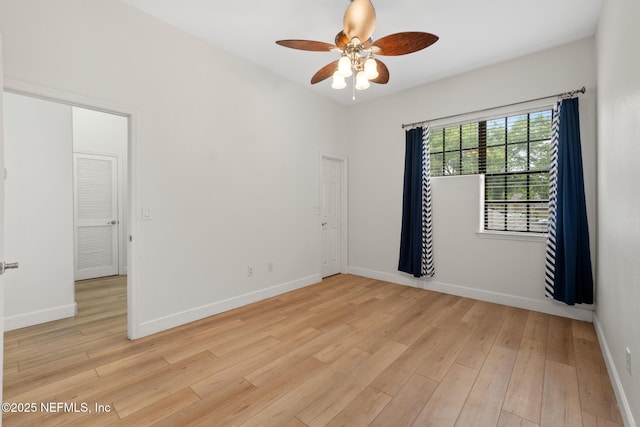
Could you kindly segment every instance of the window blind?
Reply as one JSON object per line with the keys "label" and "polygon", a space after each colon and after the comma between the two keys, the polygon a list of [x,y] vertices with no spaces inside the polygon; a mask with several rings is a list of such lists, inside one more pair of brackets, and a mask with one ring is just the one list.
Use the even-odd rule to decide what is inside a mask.
{"label": "window blind", "polygon": [[471,122],[432,128],[430,136],[431,176],[443,176],[477,174],[485,174],[484,230],[542,233],[547,232],[549,168],[549,147],[551,135],[552,110],[549,108]]}

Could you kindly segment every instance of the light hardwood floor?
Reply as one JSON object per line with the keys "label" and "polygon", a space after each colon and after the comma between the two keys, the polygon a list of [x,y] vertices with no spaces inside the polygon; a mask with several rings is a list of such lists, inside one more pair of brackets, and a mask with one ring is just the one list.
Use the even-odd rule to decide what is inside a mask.
{"label": "light hardwood floor", "polygon": [[[36,413],[4,413],[4,426],[106,425],[229,426],[454,426],[617,426],[622,422],[593,327],[589,323],[348,275],[337,275],[321,283],[135,341],[126,340],[126,285],[123,277],[88,281],[77,284],[78,317],[5,333],[4,402],[37,403]],[[40,404],[50,402],[76,403],[78,412],[42,412]]]}

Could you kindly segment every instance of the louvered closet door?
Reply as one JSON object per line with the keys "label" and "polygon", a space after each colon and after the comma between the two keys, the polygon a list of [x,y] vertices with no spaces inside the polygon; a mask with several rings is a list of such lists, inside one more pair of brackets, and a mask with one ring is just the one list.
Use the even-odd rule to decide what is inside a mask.
{"label": "louvered closet door", "polygon": [[118,274],[118,231],[119,223],[118,219],[117,192],[118,187],[117,176],[117,157],[94,155],[74,153],[74,188],[75,252],[75,280],[81,280]]}

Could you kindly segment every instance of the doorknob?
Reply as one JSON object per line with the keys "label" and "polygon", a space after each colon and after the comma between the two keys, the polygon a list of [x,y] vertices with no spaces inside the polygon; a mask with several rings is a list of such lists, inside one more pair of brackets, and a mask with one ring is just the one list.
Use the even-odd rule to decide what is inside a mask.
{"label": "doorknob", "polygon": [[115,220],[111,220],[113,221],[110,221],[106,224],[111,225],[116,225],[117,223],[117,221]]}
{"label": "doorknob", "polygon": [[10,263],[0,262],[0,275],[4,273],[6,269],[16,269],[19,267],[19,263],[17,262]]}

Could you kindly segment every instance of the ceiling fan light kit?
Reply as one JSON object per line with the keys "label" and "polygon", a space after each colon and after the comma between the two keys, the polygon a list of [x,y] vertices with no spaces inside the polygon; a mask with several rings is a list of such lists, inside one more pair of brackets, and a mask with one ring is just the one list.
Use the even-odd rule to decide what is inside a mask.
{"label": "ceiling fan light kit", "polygon": [[[358,37],[353,37],[345,46],[336,68],[333,74],[333,80],[332,87],[335,89],[343,89],[346,85],[345,78],[355,75],[355,89],[360,90],[366,89],[370,86],[369,81],[373,81],[380,76],[377,70],[377,63],[370,50],[365,48]],[[342,34],[340,32],[336,38],[337,42],[341,38]]]}
{"label": "ceiling fan light kit", "polygon": [[331,88],[342,89],[346,87],[346,78],[353,76],[354,89],[365,90],[370,86],[370,82],[381,84],[386,84],[389,80],[389,71],[385,64],[374,57],[374,55],[391,56],[403,55],[419,51],[431,45],[437,41],[438,37],[432,34],[423,32],[404,32],[389,35],[375,41],[371,39],[376,23],[376,17],[375,10],[370,0],[352,0],[345,13],[343,21],[344,29],[335,36],[335,45],[322,42],[305,40],[280,40],[275,42],[279,45],[295,49],[320,52],[337,51],[341,52],[341,57],[320,69],[311,79],[311,85],[333,76]]}

